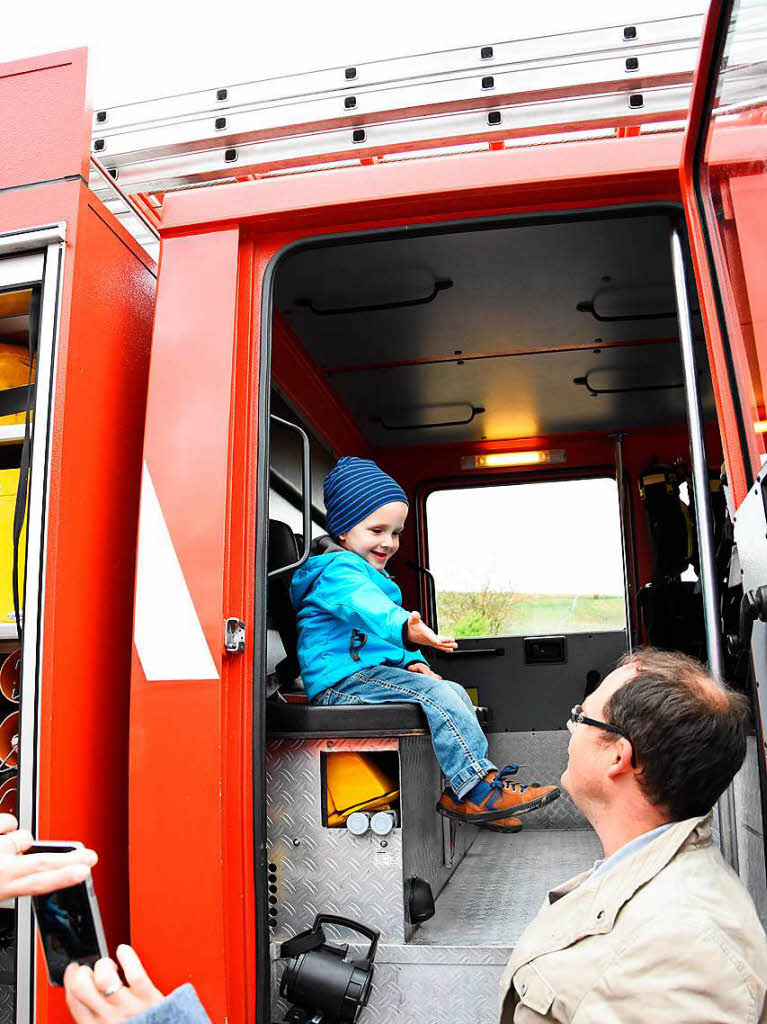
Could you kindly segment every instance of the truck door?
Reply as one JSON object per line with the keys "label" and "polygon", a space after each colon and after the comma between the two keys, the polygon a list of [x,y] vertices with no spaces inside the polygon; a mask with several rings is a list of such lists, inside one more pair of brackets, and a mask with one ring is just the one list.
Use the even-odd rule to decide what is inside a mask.
{"label": "truck door", "polygon": [[241,242],[237,227],[164,240],[152,344],[139,523],[131,691],[130,797],[130,887],[132,940],[164,991],[192,978],[213,1020],[246,1020],[246,964],[254,962],[247,879],[252,879],[252,815],[250,798],[251,710],[248,700],[252,670],[253,579],[246,580],[247,545],[252,549],[254,513],[243,460],[259,439],[239,434],[245,410],[256,408],[248,346],[240,339],[237,290]]}
{"label": "truck door", "polygon": [[767,411],[765,407],[767,384],[767,147],[767,64],[764,59],[766,0],[713,0],[704,30],[680,172],[683,198],[702,306],[725,455],[736,547],[730,582],[740,574],[743,588],[740,622],[728,640],[730,647],[742,648],[746,656],[751,642],[756,733],[752,778],[737,807],[739,869],[765,919],[763,831],[765,781],[764,704],[762,696],[767,680],[767,588],[767,466]]}

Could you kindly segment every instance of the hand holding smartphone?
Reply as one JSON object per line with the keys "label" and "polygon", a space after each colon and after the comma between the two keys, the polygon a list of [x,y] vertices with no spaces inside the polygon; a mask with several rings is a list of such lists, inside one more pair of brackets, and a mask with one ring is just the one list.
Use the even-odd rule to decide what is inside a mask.
{"label": "hand holding smartphone", "polygon": [[[32,897],[33,906],[44,952],[49,979],[52,985],[62,986],[64,973],[68,964],[75,962],[92,966],[98,960],[109,955],[92,880],[89,875],[84,881],[69,887]],[[84,848],[81,843],[74,841],[33,842],[25,854],[64,853]]]}

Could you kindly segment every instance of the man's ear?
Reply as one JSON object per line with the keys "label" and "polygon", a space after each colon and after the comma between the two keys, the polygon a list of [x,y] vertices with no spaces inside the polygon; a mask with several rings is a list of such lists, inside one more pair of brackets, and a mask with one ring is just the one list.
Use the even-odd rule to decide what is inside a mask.
{"label": "man's ear", "polygon": [[613,758],[607,772],[609,778],[614,779],[623,774],[630,771],[634,771],[633,756],[633,749],[629,740],[621,736],[613,746]]}

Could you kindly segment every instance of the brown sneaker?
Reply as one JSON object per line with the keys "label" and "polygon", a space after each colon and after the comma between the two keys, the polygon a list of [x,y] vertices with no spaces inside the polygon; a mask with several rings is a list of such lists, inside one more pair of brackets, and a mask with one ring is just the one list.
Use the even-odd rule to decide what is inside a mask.
{"label": "brown sneaker", "polygon": [[445,816],[473,823],[490,822],[530,812],[558,798],[561,790],[556,786],[532,786],[510,782],[510,776],[515,775],[519,767],[512,765],[500,770],[488,773],[471,799],[459,800],[450,787],[444,790],[436,807],[437,811]]}

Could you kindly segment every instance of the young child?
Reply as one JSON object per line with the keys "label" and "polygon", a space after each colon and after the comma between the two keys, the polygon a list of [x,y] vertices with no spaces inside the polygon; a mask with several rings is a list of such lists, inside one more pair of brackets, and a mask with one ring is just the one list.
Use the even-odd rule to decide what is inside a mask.
{"label": "young child", "polygon": [[436,634],[421,620],[419,613],[403,610],[400,590],[386,571],[387,562],[396,553],[408,511],[408,500],[401,487],[370,460],[345,456],[324,480],[327,529],[335,543],[324,553],[310,557],[294,574],[290,597],[297,612],[299,665],[310,702],[321,705],[339,704],[413,702],[422,706],[429,723],[435,754],[448,783],[436,807],[441,814],[503,831],[516,832],[523,826],[517,815],[531,811],[560,796],[558,787],[520,784],[510,781],[518,766],[508,766],[500,771],[487,757],[488,746],[465,688],[434,673],[418,649],[421,645],[450,653],[457,645],[455,639]]}

